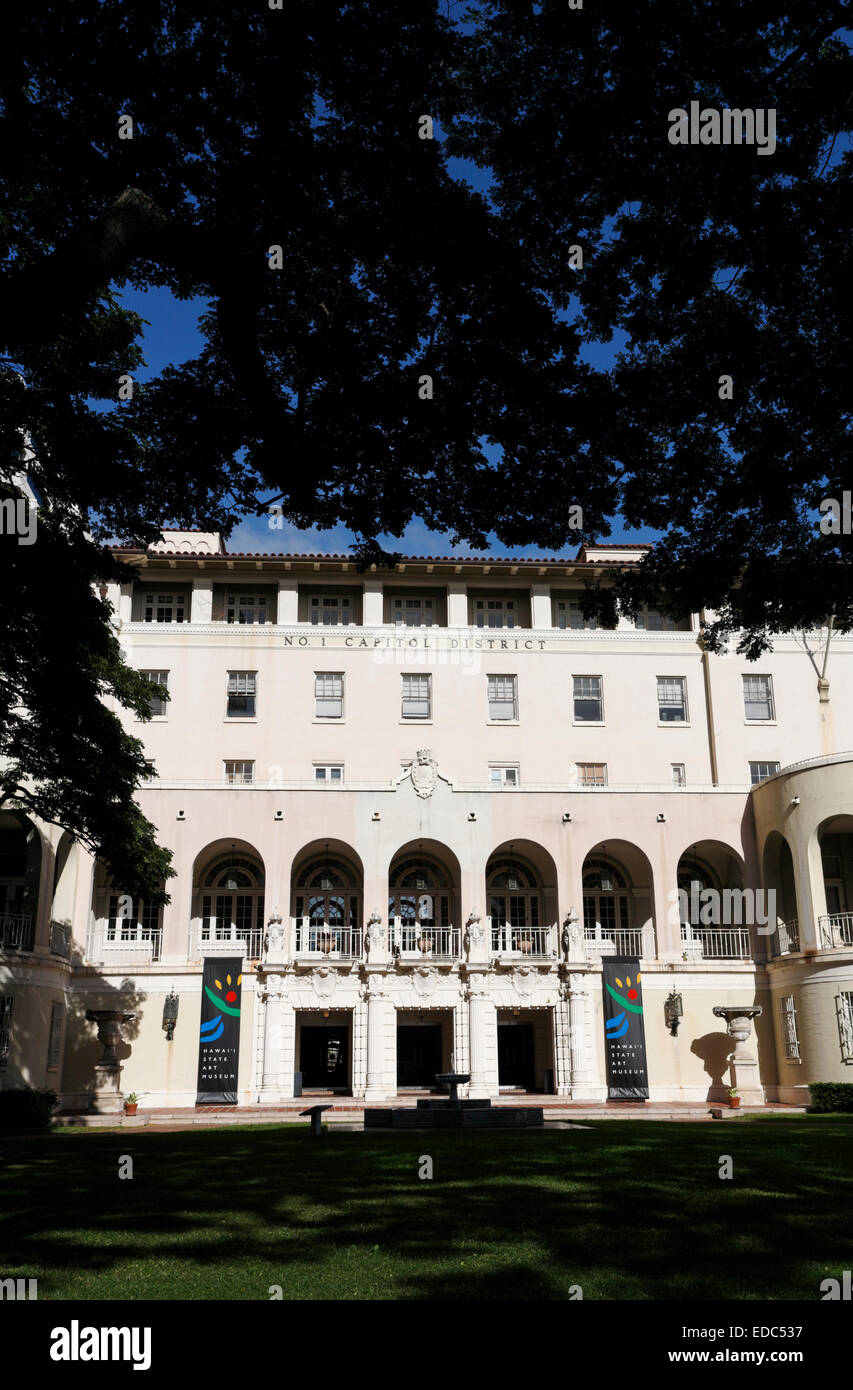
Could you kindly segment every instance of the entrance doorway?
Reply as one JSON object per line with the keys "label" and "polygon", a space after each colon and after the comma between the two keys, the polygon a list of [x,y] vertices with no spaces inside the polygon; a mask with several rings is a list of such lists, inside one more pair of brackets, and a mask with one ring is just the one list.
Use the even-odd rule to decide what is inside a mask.
{"label": "entrance doorway", "polygon": [[442,1029],[440,1024],[411,1026],[397,1025],[397,1088],[431,1088],[436,1085],[435,1076],[441,1072]]}
{"label": "entrance doorway", "polygon": [[349,1029],[347,1024],[332,1026],[303,1025],[301,1029],[300,1060],[303,1089],[346,1090],[349,1086]]}
{"label": "entrance doorway", "polygon": [[500,1086],[516,1086],[533,1091],[535,1079],[534,1054],[534,1033],[533,1024],[498,1024],[498,1077]]}

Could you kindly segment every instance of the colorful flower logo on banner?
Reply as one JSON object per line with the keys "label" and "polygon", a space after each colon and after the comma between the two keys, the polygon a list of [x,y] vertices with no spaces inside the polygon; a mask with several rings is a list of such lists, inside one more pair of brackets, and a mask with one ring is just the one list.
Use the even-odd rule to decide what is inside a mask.
{"label": "colorful flower logo on banner", "polygon": [[[606,1036],[612,1039],[620,1038],[626,1034],[630,1025],[625,1010],[642,1015],[643,1009],[639,1002],[639,991],[632,985],[630,977],[626,976],[625,984],[616,976],[615,981],[619,988],[626,991],[625,995],[619,993],[605,982],[605,987],[613,999],[622,1006],[621,1012],[605,1022]],[[635,985],[639,985],[642,976],[638,973],[635,979]]]}
{"label": "colorful flower logo on banner", "polygon": [[[204,992],[219,1011],[214,1017],[201,1025],[200,1032],[201,1042],[207,1044],[215,1042],[222,1036],[224,1029],[223,1013],[240,1018],[240,1008],[235,1006],[238,1000],[236,989],[232,984],[232,978],[229,973],[226,977],[226,989],[218,979],[213,981],[222,998],[218,996],[204,984]],[[238,975],[236,982],[236,988],[242,985],[242,975]]]}

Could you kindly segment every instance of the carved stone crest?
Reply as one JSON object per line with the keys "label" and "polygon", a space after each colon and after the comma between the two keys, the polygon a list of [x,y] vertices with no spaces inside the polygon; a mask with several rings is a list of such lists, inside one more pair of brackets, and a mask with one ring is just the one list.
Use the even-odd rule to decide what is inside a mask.
{"label": "carved stone crest", "polygon": [[427,798],[431,797],[438,778],[438,764],[432,757],[430,749],[419,749],[417,753],[417,759],[411,769],[411,779],[417,795],[422,798]]}
{"label": "carved stone crest", "polygon": [[521,966],[517,967],[513,970],[512,978],[514,987],[518,995],[522,997],[528,997],[535,991],[536,979],[530,967]]}
{"label": "carved stone crest", "polygon": [[337,983],[337,975],[328,967],[322,967],[312,972],[311,982],[315,993],[320,999],[325,1000],[329,998],[334,994]]}
{"label": "carved stone crest", "polygon": [[435,992],[437,981],[436,972],[428,967],[417,967],[413,973],[412,982],[418,995],[423,998],[428,998]]}

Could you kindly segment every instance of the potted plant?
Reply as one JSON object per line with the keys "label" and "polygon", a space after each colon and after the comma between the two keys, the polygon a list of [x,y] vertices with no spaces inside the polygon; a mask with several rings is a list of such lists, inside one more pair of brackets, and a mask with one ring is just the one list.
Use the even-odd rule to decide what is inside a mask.
{"label": "potted plant", "polygon": [[732,1108],[739,1108],[740,1104],[740,1098],[739,1094],[735,1088],[731,1088],[728,1093],[729,1105]]}
{"label": "potted plant", "polygon": [[520,949],[523,954],[531,954],[533,942],[531,933],[528,931],[522,933],[519,940]]}
{"label": "potted plant", "polygon": [[136,1115],[138,1106],[138,1094],[131,1092],[124,1096],[124,1111],[128,1116]]}
{"label": "potted plant", "polygon": [[422,932],[420,939],[420,947],[421,951],[424,956],[431,954],[433,946],[433,936],[431,932]]}

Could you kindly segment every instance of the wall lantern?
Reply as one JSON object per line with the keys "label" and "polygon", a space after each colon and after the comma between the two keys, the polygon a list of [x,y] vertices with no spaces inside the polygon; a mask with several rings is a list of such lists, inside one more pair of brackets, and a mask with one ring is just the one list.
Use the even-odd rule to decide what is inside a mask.
{"label": "wall lantern", "polygon": [[324,1019],[328,1019],[330,1014],[330,1010],[326,1008],[321,1011],[321,1015]]}
{"label": "wall lantern", "polygon": [[165,1000],[163,1010],[162,1026],[166,1033],[166,1041],[172,1041],[174,1037],[174,1030],[177,1022],[179,1009],[179,998],[172,990]]}
{"label": "wall lantern", "polygon": [[510,848],[510,855],[507,873],[506,887],[510,891],[519,891],[519,883],[516,868],[513,859],[513,846],[511,843]]}
{"label": "wall lantern", "polygon": [[229,891],[236,891],[238,884],[236,875],[235,854],[235,843],[232,841],[231,854],[231,860],[229,864],[224,887]]}
{"label": "wall lantern", "polygon": [[673,1037],[677,1036],[678,1027],[683,1015],[683,1003],[681,994],[672,990],[664,1002],[665,1022]]}

